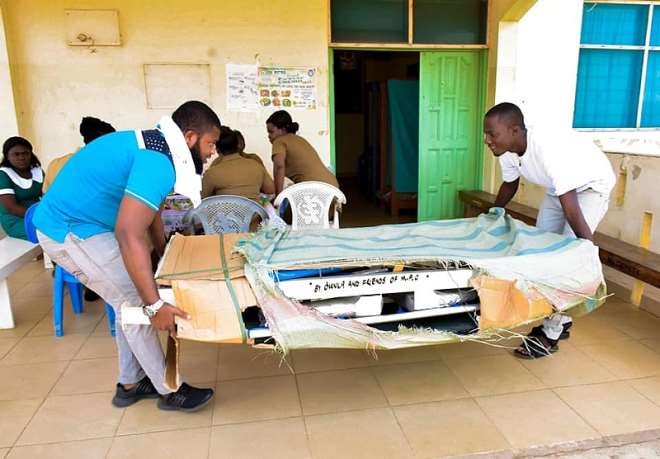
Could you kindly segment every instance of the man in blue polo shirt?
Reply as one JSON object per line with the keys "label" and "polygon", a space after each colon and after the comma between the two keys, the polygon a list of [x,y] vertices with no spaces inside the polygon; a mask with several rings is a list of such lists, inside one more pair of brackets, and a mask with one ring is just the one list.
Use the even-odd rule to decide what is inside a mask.
{"label": "man in blue polo shirt", "polygon": [[[115,406],[125,407],[145,398],[159,398],[158,407],[165,410],[195,411],[206,405],[213,396],[213,390],[195,388],[183,383],[175,393],[164,385],[165,362],[157,330],[173,330],[175,316],[187,317],[183,311],[161,300],[153,276],[150,254],[144,235],[148,230],[156,250],[161,256],[166,245],[160,214],[161,203],[172,190],[189,197],[196,205],[200,201],[202,164],[214,153],[220,130],[220,120],[208,106],[200,102],[191,101],[183,104],[169,117],[162,117],[157,129],[142,131],[125,131],[105,135],[87,145],[69,160],[57,177],[35,212],[34,221],[41,245],[53,261],[78,278],[82,283],[96,292],[115,309],[117,321],[116,335],[119,363],[119,377],[115,396],[112,401]],[[121,327],[122,305],[141,306],[153,325],[130,325]]]}

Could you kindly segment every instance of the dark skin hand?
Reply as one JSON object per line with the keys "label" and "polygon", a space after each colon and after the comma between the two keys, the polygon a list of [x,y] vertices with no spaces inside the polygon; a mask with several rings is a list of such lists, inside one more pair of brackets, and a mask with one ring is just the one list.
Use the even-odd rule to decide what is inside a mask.
{"label": "dark skin hand", "polygon": [[0,205],[6,209],[10,214],[20,217],[24,216],[27,210],[27,208],[17,203],[14,194],[4,194],[0,196]]}
{"label": "dark skin hand", "polygon": [[[150,253],[144,237],[145,231],[149,230],[151,234],[158,233],[158,224],[162,235],[162,223],[159,218],[155,218],[157,213],[140,201],[125,195],[121,203],[115,229],[115,233],[126,268],[144,304],[152,304],[158,301],[160,297],[153,275]],[[156,329],[174,331],[175,327],[175,317],[177,316],[187,319],[191,318],[186,312],[166,302],[151,320],[152,324]]]}
{"label": "dark skin hand", "polygon": [[160,208],[155,216],[153,221],[149,228],[149,234],[152,242],[154,246],[154,251],[156,256],[158,260],[163,256],[165,250],[166,244],[166,240],[161,215],[164,209],[164,204],[161,204]]}
{"label": "dark skin hand", "polygon": [[510,182],[503,182],[499,190],[493,207],[499,207],[504,208],[509,202],[513,197],[517,191],[519,184],[519,179],[514,180],[516,181]]}
{"label": "dark skin hand", "polygon": [[[588,225],[585,220],[577,198],[576,190],[572,190],[558,197],[567,221],[577,237],[593,241],[593,235]],[[504,208],[516,193],[519,183],[519,179],[512,182],[503,182],[500,188],[493,207],[499,207]]]}
{"label": "dark skin hand", "polygon": [[[272,157],[273,167],[273,176],[276,195],[279,195],[282,191],[284,187],[284,179],[286,175],[285,154],[277,154]],[[272,143],[278,138],[287,134],[286,129],[278,128],[270,122],[266,124],[269,141]]]}
{"label": "dark skin hand", "polygon": [[278,195],[282,192],[284,184],[285,172],[285,160],[284,155],[276,155],[272,158],[273,164],[273,171],[275,187],[275,194]]}
{"label": "dark skin hand", "polygon": [[558,197],[559,199],[567,221],[573,231],[578,238],[587,239],[593,242],[593,235],[586,221],[579,205],[576,190],[572,190]]}

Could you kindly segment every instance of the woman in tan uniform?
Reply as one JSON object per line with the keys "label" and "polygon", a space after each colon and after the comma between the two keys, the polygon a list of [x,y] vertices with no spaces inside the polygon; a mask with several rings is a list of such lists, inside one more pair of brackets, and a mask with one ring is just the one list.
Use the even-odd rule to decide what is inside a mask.
{"label": "woman in tan uniform", "polygon": [[319,157],[316,151],[307,140],[296,134],[299,128],[299,124],[293,121],[289,113],[283,110],[274,113],[268,118],[266,123],[269,139],[272,144],[273,173],[277,195],[283,190],[284,176],[296,183],[307,181],[320,181],[339,188],[338,182],[333,174],[328,170]]}
{"label": "woman in tan uniform", "polygon": [[210,167],[205,173],[202,179],[202,198],[217,195],[236,195],[245,197],[259,203],[259,193],[274,194],[275,188],[272,179],[263,165],[257,160],[243,156],[239,152],[239,141],[236,132],[230,129],[223,129],[216,145],[218,152],[222,159]]}
{"label": "woman in tan uniform", "polygon": [[[241,132],[237,130],[233,130],[238,139],[238,152],[242,157],[252,159],[258,162],[262,165],[265,165],[259,155],[251,153],[245,153],[245,140]],[[209,167],[213,167],[221,162],[223,158],[223,155],[218,155],[218,157],[213,161]],[[226,126],[221,127],[221,135],[226,131],[232,130]]]}

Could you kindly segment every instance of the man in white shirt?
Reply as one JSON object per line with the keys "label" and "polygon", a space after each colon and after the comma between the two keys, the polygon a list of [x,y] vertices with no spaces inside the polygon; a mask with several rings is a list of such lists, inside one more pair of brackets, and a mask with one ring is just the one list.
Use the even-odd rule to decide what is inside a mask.
{"label": "man in white shirt", "polygon": [[[521,110],[513,103],[499,103],[486,113],[484,121],[485,142],[501,164],[503,181],[495,201],[495,207],[504,208],[516,193],[521,176],[530,182],[545,187],[547,193],[538,214],[537,227],[552,232],[584,238],[593,241],[593,233],[607,211],[610,193],[615,183],[615,176],[607,157],[594,143],[572,131],[546,133],[526,128]],[[535,358],[547,355],[558,350],[558,341],[569,337],[569,330],[573,322],[569,316],[554,313],[540,326],[533,329],[529,336],[535,337],[515,351],[516,356],[523,358]]]}

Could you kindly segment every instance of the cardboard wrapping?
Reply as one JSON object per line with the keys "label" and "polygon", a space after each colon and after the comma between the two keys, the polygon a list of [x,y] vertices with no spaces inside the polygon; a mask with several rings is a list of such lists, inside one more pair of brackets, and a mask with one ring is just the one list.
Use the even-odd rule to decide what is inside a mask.
{"label": "cardboard wrapping", "polygon": [[530,299],[516,287],[514,281],[503,280],[481,275],[471,280],[472,285],[478,292],[480,300],[480,320],[479,324],[480,330],[495,329],[505,329],[516,326],[522,323],[549,315],[553,312],[552,305],[544,298],[537,294],[535,299]]}
{"label": "cardboard wrapping", "polygon": [[248,282],[245,278],[231,280],[240,311],[234,305],[227,283],[223,281],[193,280],[189,281],[174,281],[173,288],[177,306],[192,316],[190,320],[177,318],[177,337],[181,339],[221,343],[241,343],[246,341],[245,332],[240,313],[248,307],[257,305],[257,301]]}
{"label": "cardboard wrapping", "polygon": [[221,254],[221,237],[224,242],[224,254],[230,279],[240,278],[244,276],[243,267],[245,263],[243,256],[232,252],[235,243],[247,235],[240,233],[231,234],[196,236],[184,236],[177,233],[170,241],[156,273],[156,280],[159,285],[169,286],[176,280],[225,280]]}
{"label": "cardboard wrapping", "polygon": [[[240,343],[245,341],[245,332],[240,313],[248,307],[257,305],[257,301],[243,271],[245,261],[242,256],[232,253],[234,244],[245,235],[233,234],[198,236],[184,236],[176,234],[171,240],[156,275],[159,283],[173,287],[175,302],[178,307],[191,315],[191,320],[177,318],[177,338],[222,343]],[[221,250],[224,250],[225,272]],[[237,297],[232,298],[231,289]],[[227,271],[229,280],[224,276]]]}
{"label": "cardboard wrapping", "polygon": [[[175,390],[179,387],[179,339],[221,343],[244,343],[248,341],[241,314],[247,307],[259,304],[244,274],[244,257],[232,253],[234,244],[245,235],[239,234],[196,236],[184,236],[176,234],[171,240],[157,272],[157,280],[160,285],[172,286],[175,304],[192,316],[190,320],[177,318],[177,335],[168,339],[166,361],[166,383],[170,389]],[[481,304],[480,330],[505,329],[551,314],[553,309],[550,303],[535,291],[524,293],[516,287],[515,282],[482,275],[471,280],[472,285],[478,292]]]}
{"label": "cardboard wrapping", "polygon": [[165,373],[164,384],[170,391],[177,391],[181,383],[179,372],[179,343],[175,336],[168,336],[166,347],[166,353],[165,360],[166,364]]}
{"label": "cardboard wrapping", "polygon": [[[177,329],[176,336],[169,336],[167,345],[165,383],[171,390],[175,390],[180,386],[179,369],[179,349],[178,340],[183,339],[219,343],[245,343],[247,339],[241,313],[248,307],[258,305],[257,300],[243,272],[244,258],[240,255],[232,253],[234,244],[245,235],[235,234],[196,236],[185,236],[177,234],[170,241],[156,273],[157,283],[162,286],[172,286],[176,306],[190,314],[191,320],[176,317]],[[223,267],[223,250],[226,267]],[[232,289],[235,296],[235,301],[231,294]]]}

